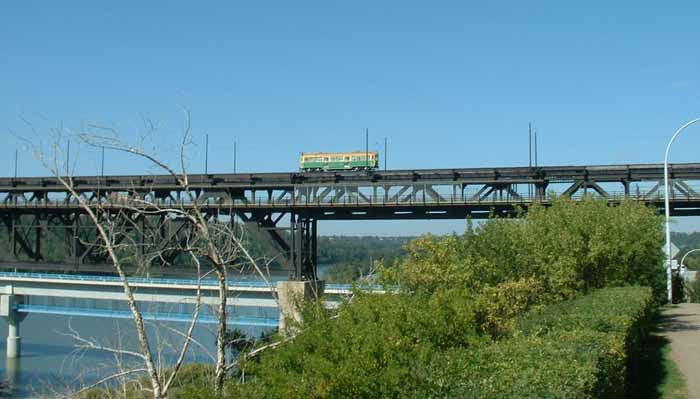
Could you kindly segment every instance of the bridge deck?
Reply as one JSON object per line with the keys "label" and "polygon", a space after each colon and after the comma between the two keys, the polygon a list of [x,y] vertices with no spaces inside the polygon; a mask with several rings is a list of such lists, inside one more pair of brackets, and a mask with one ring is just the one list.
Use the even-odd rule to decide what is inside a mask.
{"label": "bridge deck", "polygon": [[[534,203],[549,204],[550,193],[578,198],[585,195],[601,196],[615,203],[627,198],[659,207],[663,202],[663,190],[659,189],[663,178],[663,165],[659,164],[625,165],[565,166],[371,171],[353,171],[293,173],[216,174],[188,176],[188,191],[184,190],[175,177],[162,175],[124,176],[77,176],[70,179],[72,186],[90,205],[116,212],[177,209],[187,211],[196,208],[208,213],[225,214],[293,213],[316,219],[400,219],[483,218],[492,214],[512,214],[517,206],[525,209]],[[52,214],[72,214],[81,211],[78,201],[67,193],[56,177],[22,177],[18,178],[0,178],[0,214],[14,215],[41,212]],[[687,183],[693,181],[700,182],[700,163],[670,165],[672,212],[678,215],[700,214],[700,185]],[[646,184],[642,189],[629,187],[631,183]]]}
{"label": "bridge deck", "polygon": [[[416,182],[456,181],[473,183],[502,181],[519,182],[549,181],[553,182],[589,179],[602,182],[626,179],[637,181],[663,179],[663,164],[623,164],[619,165],[583,165],[527,167],[498,167],[464,168],[360,171],[303,172],[279,173],[203,174],[193,174],[188,176],[190,187],[196,189],[256,187],[261,190],[281,188],[309,184],[314,185],[348,183],[353,184],[370,182],[377,184]],[[126,175],[122,176],[76,176],[71,179],[75,187],[80,190],[95,190],[99,189],[128,190],[141,187],[157,190],[174,190],[180,187],[176,179],[167,175]],[[0,192],[31,190],[40,191],[66,191],[55,177],[19,177],[17,178],[0,178]],[[672,178],[687,179],[697,179],[700,174],[700,163],[680,163],[669,166]]]}

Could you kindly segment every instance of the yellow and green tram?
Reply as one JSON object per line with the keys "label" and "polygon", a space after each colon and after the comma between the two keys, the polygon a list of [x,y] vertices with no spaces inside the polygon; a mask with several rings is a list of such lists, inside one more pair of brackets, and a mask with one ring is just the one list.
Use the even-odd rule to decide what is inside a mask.
{"label": "yellow and green tram", "polygon": [[345,152],[332,153],[328,152],[308,153],[302,153],[300,159],[300,171],[321,171],[344,170],[369,170],[376,169],[379,163],[378,156],[378,152],[374,151],[367,152],[361,151]]}

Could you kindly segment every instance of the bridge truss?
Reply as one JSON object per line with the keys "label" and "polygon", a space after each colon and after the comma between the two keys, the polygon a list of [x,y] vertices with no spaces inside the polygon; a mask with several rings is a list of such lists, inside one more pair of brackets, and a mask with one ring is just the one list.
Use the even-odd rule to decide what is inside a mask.
{"label": "bridge truss", "polygon": [[[161,254],[152,260],[154,264],[172,267],[185,239],[192,236],[192,226],[176,214],[160,213],[155,216],[144,211],[170,208],[187,211],[197,208],[213,223],[230,223],[234,231],[242,225],[263,248],[268,259],[273,259],[277,269],[298,279],[315,278],[317,224],[323,220],[442,219],[486,218],[490,216],[515,216],[536,202],[548,206],[554,196],[566,196],[577,199],[587,196],[604,198],[613,205],[628,198],[661,209],[663,205],[663,166],[658,164],[643,165],[566,166],[343,172],[231,174],[190,175],[188,192],[184,191],[173,176],[81,176],[72,178],[73,188],[85,201],[100,210],[100,218],[125,231],[123,237]],[[105,263],[106,259],[98,244],[96,231],[73,196],[54,177],[0,178],[0,220],[7,234],[5,245],[11,261],[56,262],[55,254],[47,253],[47,241],[51,241],[51,248],[61,247],[64,254],[63,262],[76,266]],[[700,216],[700,164],[671,164],[671,214],[678,216]]]}

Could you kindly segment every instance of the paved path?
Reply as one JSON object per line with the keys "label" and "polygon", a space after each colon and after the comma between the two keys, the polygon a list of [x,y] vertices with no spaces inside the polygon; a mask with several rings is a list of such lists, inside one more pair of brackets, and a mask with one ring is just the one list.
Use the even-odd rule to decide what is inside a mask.
{"label": "paved path", "polygon": [[687,383],[688,399],[700,399],[700,304],[694,304],[686,303],[680,304],[676,307],[666,309],[663,313],[663,317],[661,325],[663,333],[671,342],[671,356],[685,377]]}

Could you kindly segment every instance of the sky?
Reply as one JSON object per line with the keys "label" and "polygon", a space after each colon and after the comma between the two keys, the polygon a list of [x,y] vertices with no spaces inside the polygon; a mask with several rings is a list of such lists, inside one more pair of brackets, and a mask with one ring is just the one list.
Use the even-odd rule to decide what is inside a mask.
{"label": "sky", "polygon": [[[222,2],[51,2],[25,1],[2,4],[0,21],[0,176],[14,174],[14,152],[19,149],[19,175],[48,175],[26,147],[26,140],[44,144],[52,142],[52,128],[62,127],[68,133],[88,124],[116,129],[124,140],[137,143],[151,125],[156,129],[144,142],[167,162],[177,162],[178,145],[185,125],[185,110],[191,113],[193,144],[188,147],[189,171],[204,170],[204,136],[209,135],[209,172],[231,172],[234,140],[238,142],[237,168],[241,172],[295,171],[300,152],[363,150],[365,128],[370,130],[370,147],[383,153],[384,136],[387,140],[389,169],[520,166],[528,164],[528,123],[532,123],[539,136],[539,164],[546,165],[614,164],[662,162],[665,145],[678,126],[700,115],[700,4],[696,1],[655,2],[467,1],[416,2],[400,1]],[[378,222],[372,229],[381,234],[462,231],[465,222],[410,222]],[[672,162],[698,162],[700,125],[692,127],[673,144]],[[74,174],[99,173],[100,152],[72,140],[71,155]],[[106,174],[147,173],[147,164],[108,152],[105,162]],[[320,232],[331,234],[366,232],[366,223],[327,223]],[[700,221],[682,220],[681,229],[700,229]]]}

